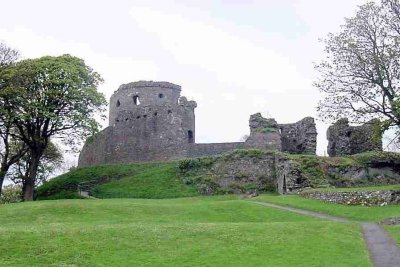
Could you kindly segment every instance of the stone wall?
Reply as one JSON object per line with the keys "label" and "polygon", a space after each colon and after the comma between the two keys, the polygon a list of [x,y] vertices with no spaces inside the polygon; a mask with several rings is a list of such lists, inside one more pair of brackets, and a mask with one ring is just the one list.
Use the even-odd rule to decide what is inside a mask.
{"label": "stone wall", "polygon": [[350,205],[375,206],[377,205],[382,206],[390,204],[400,204],[400,190],[383,190],[379,191],[365,191],[343,192],[334,192],[312,191],[305,191],[300,193],[301,196],[305,197],[319,200],[332,203]]}
{"label": "stone wall", "polygon": [[91,166],[109,163],[112,163],[112,161],[110,162],[112,155],[109,151],[110,151],[112,131],[113,131],[113,127],[107,127],[97,134],[87,139],[79,155],[79,167]]}
{"label": "stone wall", "polygon": [[120,114],[122,112],[130,113],[140,107],[161,106],[159,107],[168,106],[176,106],[180,97],[181,87],[177,85],[167,82],[139,81],[121,85],[110,98],[109,121],[109,125],[113,125]]}
{"label": "stone wall", "polygon": [[317,136],[316,126],[313,117],[307,117],[297,122],[289,124],[280,124],[279,126],[281,130],[282,150],[283,151],[294,154],[316,154]]}
{"label": "stone wall", "polygon": [[372,120],[363,125],[359,126],[350,126],[347,118],[339,120],[328,128],[327,132],[328,144],[327,151],[330,157],[345,155],[350,155],[370,151],[382,151],[382,138],[376,132],[376,124],[380,122],[377,120]]}
{"label": "stone wall", "polygon": [[300,189],[310,186],[305,176],[299,163],[286,157],[282,155],[276,155],[275,160],[275,168],[276,180],[277,186],[276,191],[280,194],[297,193]]}
{"label": "stone wall", "polygon": [[230,143],[205,143],[191,144],[188,146],[188,150],[185,154],[185,158],[190,158],[208,156],[219,155],[224,153],[230,151],[237,149],[242,149],[246,147],[245,143],[243,142],[232,142]]}
{"label": "stone wall", "polygon": [[254,157],[250,156],[235,156],[235,153],[232,153],[228,160],[221,158],[215,162],[208,173],[209,177],[212,177],[214,183],[218,184],[221,189],[232,190],[233,193],[244,193],[250,190],[254,190],[264,191],[267,189],[271,189],[271,187],[275,187],[276,182],[275,175],[275,158],[274,154],[265,154],[261,156]]}
{"label": "stone wall", "polygon": [[282,150],[281,141],[281,137],[280,130],[277,123],[275,119],[269,118],[263,118],[259,112],[255,114],[251,115],[249,120],[250,134],[249,138],[246,141],[246,147],[253,148],[269,150],[275,150],[280,151]]}
{"label": "stone wall", "polygon": [[300,169],[296,163],[278,152],[251,149],[253,150],[237,150],[215,157],[211,157],[188,159],[180,161],[178,165],[179,173],[183,180],[189,184],[196,184],[200,193],[209,195],[223,193],[245,193],[257,191],[261,192],[266,191],[276,191],[282,194],[295,193],[300,189],[308,185]]}

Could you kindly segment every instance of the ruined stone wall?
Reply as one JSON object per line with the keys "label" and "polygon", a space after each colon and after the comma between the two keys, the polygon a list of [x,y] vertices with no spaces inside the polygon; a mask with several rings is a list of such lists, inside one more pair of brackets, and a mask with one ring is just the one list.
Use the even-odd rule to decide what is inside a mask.
{"label": "ruined stone wall", "polygon": [[275,119],[269,118],[263,118],[259,112],[255,114],[251,115],[249,120],[250,134],[249,138],[245,142],[246,147],[250,148],[254,148],[268,150],[275,150],[280,151],[282,150],[281,141],[281,137],[280,130],[277,123]]}
{"label": "ruined stone wall", "polygon": [[350,155],[370,151],[382,151],[382,138],[375,133],[376,129],[376,124],[380,121],[372,120],[363,125],[359,126],[350,126],[347,118],[339,120],[328,128],[327,133],[328,143],[328,147],[327,151],[330,156]]}
{"label": "ruined stone wall", "polygon": [[316,126],[313,117],[307,117],[297,122],[289,124],[280,124],[281,133],[282,151],[294,154],[316,154],[317,136]]}
{"label": "ruined stone wall", "polygon": [[374,206],[384,206],[390,204],[400,204],[400,190],[382,190],[372,191],[360,191],[338,192],[310,191],[306,191],[300,194],[304,197],[320,200],[326,202],[338,204],[351,205]]}
{"label": "ruined stone wall", "polygon": [[179,161],[177,169],[180,177],[185,181],[191,184],[195,184],[201,194],[211,195],[223,192],[228,193],[240,193],[272,191],[276,191],[283,194],[295,193],[308,185],[307,180],[304,176],[297,162],[290,159],[283,154],[275,151],[269,151],[253,149],[251,150],[235,150],[216,157],[212,157],[189,159]]}
{"label": "ruined stone wall", "polygon": [[275,157],[274,153],[269,153],[253,156],[241,156],[239,151],[238,153],[233,152],[217,160],[210,169],[209,173],[207,175],[213,179],[213,182],[217,184],[222,188],[231,189],[233,193],[244,193],[247,191],[247,187],[261,191],[270,190],[276,187],[275,168]]}
{"label": "ruined stone wall", "polygon": [[301,189],[309,186],[309,184],[303,173],[299,163],[286,157],[282,155],[277,154],[275,158],[275,169],[277,187],[276,190],[279,194],[297,193],[296,192]]}
{"label": "ruined stone wall", "polygon": [[193,144],[188,147],[188,150],[185,156],[189,158],[208,156],[223,154],[223,153],[237,149],[241,149],[246,148],[246,146],[244,142],[232,142],[230,143],[217,143]]}

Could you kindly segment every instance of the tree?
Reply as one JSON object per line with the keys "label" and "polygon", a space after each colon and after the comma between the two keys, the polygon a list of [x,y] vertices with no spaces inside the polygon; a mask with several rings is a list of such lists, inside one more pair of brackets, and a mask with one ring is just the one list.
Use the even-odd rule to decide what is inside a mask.
{"label": "tree", "polygon": [[[36,187],[37,186],[47,181],[50,176],[57,170],[63,162],[63,157],[61,149],[57,145],[50,141],[49,144],[45,150],[39,164],[37,175],[34,183]],[[21,185],[22,191],[23,192],[26,185],[26,181],[29,175],[31,160],[30,154],[26,153],[20,160],[11,167],[7,175],[7,179],[8,178],[18,185]]]}
{"label": "tree", "polygon": [[[10,110],[5,109],[0,112],[0,195],[1,197],[3,183],[6,175],[11,166],[17,162],[27,151],[27,147],[21,142],[12,138],[11,134],[15,129],[12,124],[10,120]],[[2,79],[1,75],[5,69],[9,67],[18,59],[19,55],[18,51],[15,50],[0,42],[0,82]],[[0,100],[0,106],[5,104]]]}
{"label": "tree", "polygon": [[315,82],[315,86],[324,94],[325,98],[319,104],[318,109],[322,118],[326,120],[336,120],[342,117],[347,117],[354,122],[365,122],[377,117],[383,122],[380,128],[382,132],[393,126],[400,128],[400,100],[399,96],[400,84],[400,7],[399,0],[384,0],[379,4],[372,2],[359,6],[355,16],[351,18],[345,19],[345,24],[341,26],[341,31],[337,33],[330,33],[324,41],[325,45],[326,59],[315,66],[320,75],[319,79]]}
{"label": "tree", "polygon": [[8,114],[13,125],[17,130],[12,136],[21,141],[27,146],[30,159],[28,172],[23,189],[24,201],[33,201],[33,192],[40,162],[44,152],[48,146],[51,138],[60,138],[65,144],[74,145],[81,140],[98,131],[99,125],[95,119],[95,115],[105,110],[106,102],[103,94],[97,91],[97,87],[102,81],[101,77],[81,59],[68,55],[56,57],[48,56],[36,59],[30,59],[17,62],[14,66],[7,68],[3,76],[0,93],[0,100],[5,104],[0,107],[0,111],[9,110]]}
{"label": "tree", "polygon": [[9,47],[5,44],[0,42],[0,68],[2,68],[10,65],[17,61],[19,57],[19,52],[16,50]]}
{"label": "tree", "polygon": [[4,126],[4,124],[0,126],[0,135],[1,139],[0,154],[0,197],[2,192],[2,186],[4,182],[6,176],[9,170],[14,164],[18,163],[21,158],[25,155],[28,150],[25,144],[12,138],[10,134],[10,129],[8,125]]}

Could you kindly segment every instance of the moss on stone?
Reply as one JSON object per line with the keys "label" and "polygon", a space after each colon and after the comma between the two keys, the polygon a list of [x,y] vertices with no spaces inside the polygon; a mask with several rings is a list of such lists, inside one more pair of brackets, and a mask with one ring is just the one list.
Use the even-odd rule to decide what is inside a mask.
{"label": "moss on stone", "polygon": [[266,127],[262,128],[258,128],[254,130],[255,132],[264,133],[279,133],[279,129],[270,127]]}
{"label": "moss on stone", "polygon": [[[194,159],[183,160],[178,163],[178,171],[188,184],[195,184],[202,187],[212,188],[215,193],[231,193],[245,190],[241,187],[246,186],[248,176],[250,174],[241,172],[234,173],[232,177],[237,185],[232,185],[225,187],[221,186],[217,186],[217,179],[222,177],[215,177],[211,169],[218,165],[219,170],[226,168],[227,175],[230,170],[229,164],[233,161],[242,162],[242,160],[251,159],[252,164],[257,164],[258,160],[262,161],[266,159],[266,156],[273,156],[280,161],[290,160],[292,168],[299,170],[307,185],[315,188],[332,186],[336,187],[359,186],[365,186],[383,183],[387,180],[391,183],[394,181],[399,180],[398,177],[391,177],[392,173],[388,173],[384,170],[377,175],[376,173],[369,173],[370,166],[378,169],[382,166],[391,166],[395,169],[400,167],[400,154],[385,152],[369,152],[343,157],[324,157],[313,155],[297,154],[297,155],[274,151],[268,151],[253,149],[240,149],[218,156]],[[277,178],[276,168],[272,168],[271,173],[264,177],[258,176],[253,178],[259,181],[258,190],[263,191],[272,191],[276,190],[276,184],[271,183],[271,177]],[[343,176],[348,172],[365,170],[365,176],[361,179],[354,179]],[[381,181],[378,176],[384,175],[386,180]],[[266,186],[260,186],[261,183]]]}
{"label": "moss on stone", "polygon": [[361,165],[365,166],[373,164],[379,162],[386,162],[396,164],[400,164],[400,155],[399,153],[389,152],[383,152],[371,151],[373,152],[368,152],[357,154],[350,156],[348,156]]}

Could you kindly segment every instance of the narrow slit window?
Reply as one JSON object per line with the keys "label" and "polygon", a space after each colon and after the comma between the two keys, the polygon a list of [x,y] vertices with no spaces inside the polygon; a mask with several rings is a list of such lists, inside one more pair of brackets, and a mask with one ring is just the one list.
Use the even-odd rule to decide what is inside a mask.
{"label": "narrow slit window", "polygon": [[140,96],[137,95],[133,96],[133,101],[135,105],[140,105],[140,102],[139,97]]}
{"label": "narrow slit window", "polygon": [[189,130],[188,133],[188,143],[194,143],[194,140],[193,131]]}
{"label": "narrow slit window", "polygon": [[283,193],[286,193],[287,191],[286,178],[284,174],[283,179],[283,186],[282,190],[283,188]]}
{"label": "narrow slit window", "polygon": [[118,108],[120,106],[120,102],[121,101],[117,100],[116,105]]}

